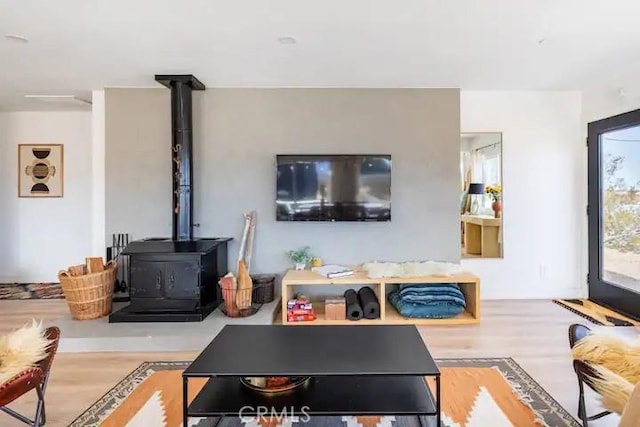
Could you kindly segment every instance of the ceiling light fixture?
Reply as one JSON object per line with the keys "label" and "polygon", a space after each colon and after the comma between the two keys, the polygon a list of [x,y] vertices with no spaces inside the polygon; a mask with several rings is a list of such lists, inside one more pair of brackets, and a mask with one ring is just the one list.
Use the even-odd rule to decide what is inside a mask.
{"label": "ceiling light fixture", "polygon": [[64,103],[79,104],[77,103],[92,105],[91,101],[78,97],[74,95],[46,95],[28,94],[23,96],[24,98],[31,99],[39,101],[47,102]]}
{"label": "ceiling light fixture", "polygon": [[5,34],[4,36],[6,40],[23,43],[28,43],[29,41],[30,40],[26,37],[21,35],[15,34]]}
{"label": "ceiling light fixture", "polygon": [[279,43],[287,45],[292,45],[297,43],[297,39],[291,36],[282,36],[277,39]]}

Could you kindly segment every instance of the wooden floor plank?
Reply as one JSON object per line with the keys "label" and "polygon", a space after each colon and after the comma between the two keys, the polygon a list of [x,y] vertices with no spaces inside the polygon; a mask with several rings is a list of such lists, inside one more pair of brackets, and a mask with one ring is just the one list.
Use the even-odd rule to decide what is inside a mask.
{"label": "wooden floor plank", "polygon": [[[434,356],[441,358],[511,357],[517,362],[562,405],[575,416],[577,405],[577,386],[568,353],[567,330],[570,323],[588,323],[583,319],[549,301],[484,301],[483,306],[483,318],[481,325],[438,327],[419,327],[420,333]],[[68,424],[143,361],[173,360],[189,360],[195,358],[196,353],[63,353],[58,355],[54,364],[47,399],[48,427],[62,427]],[[23,324],[33,318],[53,320],[68,313],[63,301],[26,300],[22,301],[0,301],[0,333],[4,333]],[[34,396],[28,395],[13,406],[30,414],[33,410]],[[615,415],[592,423],[589,427],[612,427],[617,425]],[[0,412],[0,425],[10,427],[21,426]],[[635,334],[639,331],[631,328],[617,328],[619,330]],[[595,400],[590,395],[588,404],[594,408]]]}

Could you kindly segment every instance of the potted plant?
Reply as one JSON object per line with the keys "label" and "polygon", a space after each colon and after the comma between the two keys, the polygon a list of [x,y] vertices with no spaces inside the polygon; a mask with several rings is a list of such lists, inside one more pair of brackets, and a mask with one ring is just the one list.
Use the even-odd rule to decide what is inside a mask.
{"label": "potted plant", "polygon": [[311,261],[313,257],[310,253],[310,246],[306,246],[296,250],[291,250],[287,252],[287,255],[291,261],[295,264],[295,270],[304,270],[307,264]]}
{"label": "potted plant", "polygon": [[501,218],[502,214],[502,210],[501,195],[502,189],[500,184],[495,186],[486,186],[485,190],[487,194],[489,194],[493,202],[492,204],[492,208],[494,212],[494,218]]}

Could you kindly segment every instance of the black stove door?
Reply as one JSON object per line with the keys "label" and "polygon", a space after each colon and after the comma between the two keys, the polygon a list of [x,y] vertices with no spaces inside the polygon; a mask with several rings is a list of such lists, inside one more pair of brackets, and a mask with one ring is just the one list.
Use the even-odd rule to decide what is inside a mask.
{"label": "black stove door", "polygon": [[200,294],[199,290],[200,282],[200,256],[178,259],[172,262],[167,262],[165,268],[165,297],[171,299],[199,301]]}
{"label": "black stove door", "polygon": [[132,310],[139,312],[193,312],[200,304],[199,282],[200,278],[200,255],[147,254],[142,256],[131,256],[131,282],[130,293]]}
{"label": "black stove door", "polygon": [[152,260],[141,260],[136,257],[132,257],[131,261],[130,272],[131,287],[130,292],[131,299],[150,298],[164,298],[164,287],[165,263]]}

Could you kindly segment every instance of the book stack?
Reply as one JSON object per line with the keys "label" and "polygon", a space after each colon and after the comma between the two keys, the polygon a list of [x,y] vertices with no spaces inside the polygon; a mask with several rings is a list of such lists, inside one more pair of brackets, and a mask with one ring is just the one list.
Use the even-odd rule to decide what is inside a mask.
{"label": "book stack", "polygon": [[287,321],[290,322],[308,321],[312,321],[316,320],[316,315],[311,302],[307,298],[303,297],[297,297],[297,298],[289,300],[287,304]]}
{"label": "book stack", "polygon": [[346,277],[350,276],[354,274],[353,270],[341,265],[326,265],[319,267],[313,267],[311,270],[315,273],[323,276],[329,278],[333,278]]}

